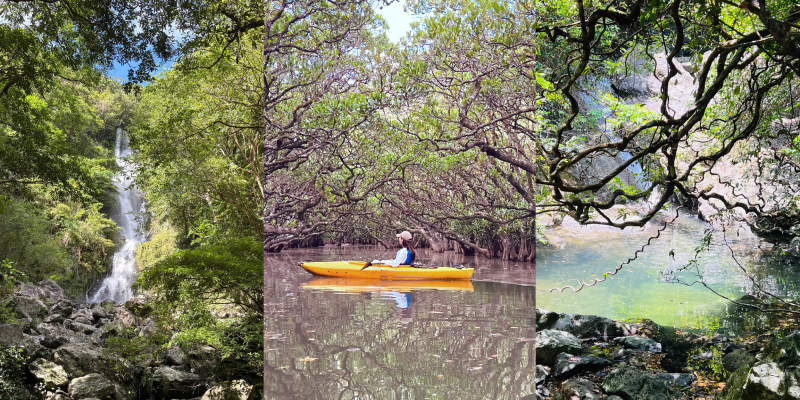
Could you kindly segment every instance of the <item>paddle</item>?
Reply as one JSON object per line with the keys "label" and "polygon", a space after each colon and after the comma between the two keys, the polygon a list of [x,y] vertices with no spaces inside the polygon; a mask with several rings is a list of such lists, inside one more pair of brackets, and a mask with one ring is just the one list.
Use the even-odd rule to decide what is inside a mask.
{"label": "paddle", "polygon": [[[348,261],[348,263],[356,265],[364,264],[364,267],[363,267],[359,270],[362,271],[367,268],[375,265],[370,262],[352,261]],[[382,264],[377,264],[380,265]]]}

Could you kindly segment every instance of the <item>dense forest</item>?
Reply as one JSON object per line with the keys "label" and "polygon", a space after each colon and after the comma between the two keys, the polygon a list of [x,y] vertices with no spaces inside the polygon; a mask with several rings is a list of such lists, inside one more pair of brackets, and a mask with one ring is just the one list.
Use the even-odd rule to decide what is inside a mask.
{"label": "dense forest", "polygon": [[[149,311],[146,331],[123,330],[105,342],[108,351],[135,365],[113,378],[135,385],[139,399],[154,391],[147,352],[166,360],[167,349],[204,350],[196,370],[206,386],[242,378],[258,393],[262,386],[264,316],[263,257],[289,248],[358,243],[394,248],[396,232],[407,230],[428,250],[536,264],[537,246],[548,245],[545,230],[566,221],[617,228],[656,226],[655,237],[684,211],[721,227],[742,223],[774,245],[773,256],[792,261],[799,247],[800,111],[795,106],[800,76],[800,9],[792,0],[728,0],[507,1],[409,0],[404,7],[418,19],[400,43],[387,39],[387,22],[377,12],[394,1],[350,0],[240,1],[0,0],[0,322],[21,319],[13,287],[52,279],[70,299],[84,301],[108,273],[114,249],[123,241],[109,216],[115,197],[115,136],[119,127],[129,134],[137,186],[148,207],[136,217],[149,239],[135,250],[139,278],[133,289],[148,296]],[[750,308],[777,313],[798,313],[800,306],[742,269],[752,283]],[[113,65],[132,65],[125,81],[108,76]],[[694,260],[683,268],[711,291]],[[621,268],[571,287],[579,291],[619,272]],[[697,254],[716,244],[709,233],[697,246]],[[8,383],[28,379],[0,369]],[[27,388],[0,386],[26,399]],[[25,335],[37,333],[35,319],[28,320]]]}

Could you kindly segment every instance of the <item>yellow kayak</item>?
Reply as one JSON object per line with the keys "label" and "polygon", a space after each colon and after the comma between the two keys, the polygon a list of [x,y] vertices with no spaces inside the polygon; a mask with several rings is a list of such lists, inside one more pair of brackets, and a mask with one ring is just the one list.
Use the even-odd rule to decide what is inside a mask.
{"label": "yellow kayak", "polygon": [[394,268],[387,265],[377,264],[361,270],[367,263],[358,261],[314,262],[306,261],[298,263],[302,268],[315,275],[348,278],[377,279],[386,280],[452,280],[471,279],[473,272],[472,268],[437,267],[433,268],[422,268],[407,266],[401,266]]}
{"label": "yellow kayak", "polygon": [[386,281],[373,279],[317,277],[306,283],[301,285],[304,289],[319,290],[325,290],[348,293],[391,291],[400,292],[409,292],[413,290],[435,290],[458,291],[473,291],[474,289],[470,280],[444,280],[422,281]]}

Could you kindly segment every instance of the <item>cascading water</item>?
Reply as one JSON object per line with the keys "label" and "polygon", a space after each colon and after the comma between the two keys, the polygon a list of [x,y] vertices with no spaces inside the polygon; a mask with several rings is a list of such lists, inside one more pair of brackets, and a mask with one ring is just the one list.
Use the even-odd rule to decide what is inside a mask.
{"label": "cascading water", "polygon": [[104,279],[99,288],[88,301],[96,303],[108,298],[118,303],[126,302],[132,295],[131,287],[136,278],[136,272],[135,251],[138,244],[147,240],[146,235],[137,232],[138,224],[135,218],[136,213],[143,211],[144,205],[140,193],[133,183],[134,165],[126,157],[132,153],[128,147],[128,135],[122,128],[117,128],[116,135],[115,151],[116,161],[121,170],[115,177],[114,182],[118,192],[116,205],[112,211],[110,216],[122,230],[122,241],[113,255],[112,262],[111,274]]}

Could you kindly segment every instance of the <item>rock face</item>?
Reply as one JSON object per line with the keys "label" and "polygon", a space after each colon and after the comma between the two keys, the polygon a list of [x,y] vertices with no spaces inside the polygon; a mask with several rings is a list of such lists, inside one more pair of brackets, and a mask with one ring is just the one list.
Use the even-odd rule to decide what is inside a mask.
{"label": "rock face", "polygon": [[29,366],[29,370],[38,382],[44,383],[45,388],[52,391],[61,388],[66,388],[68,381],[69,383],[67,374],[62,367],[52,362],[40,358],[33,361]]}
{"label": "rock face", "polygon": [[582,353],[582,349],[580,340],[570,333],[554,330],[544,330],[537,333],[535,346],[537,363],[541,363],[545,365],[551,365],[555,364],[557,357],[560,353],[578,354]]}
{"label": "rock face", "polygon": [[166,398],[179,399],[189,399],[199,396],[204,390],[200,381],[200,376],[192,373],[177,370],[166,366],[155,368],[154,375],[154,382]]}
{"label": "rock face", "polygon": [[69,393],[73,400],[88,399],[103,399],[113,393],[115,388],[112,382],[98,374],[94,373],[78,378],[73,379],[69,384]]}
{"label": "rock face", "polygon": [[611,365],[610,361],[599,357],[589,356],[576,356],[566,353],[562,353],[558,355],[555,365],[553,369],[553,373],[556,378],[567,378],[579,373],[589,371],[596,371]]}
{"label": "rock face", "polygon": [[602,386],[606,393],[620,396],[624,399],[653,400],[670,400],[668,389],[664,381],[651,374],[626,366],[622,366],[614,369],[604,381]]}
{"label": "rock face", "polygon": [[103,358],[100,349],[92,345],[85,343],[69,343],[62,346],[55,351],[53,355],[55,363],[61,365],[70,377],[76,377],[95,372],[101,372],[103,369]]}

